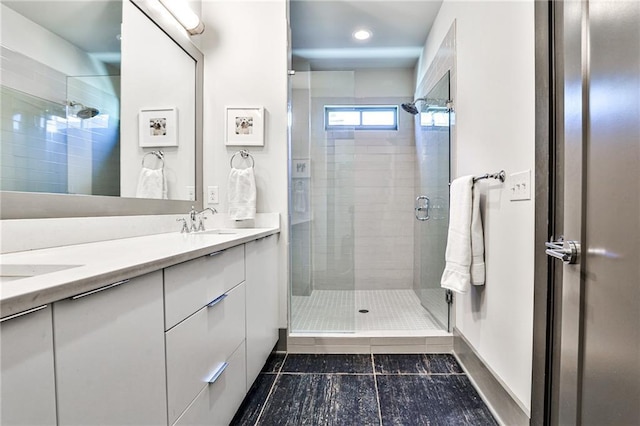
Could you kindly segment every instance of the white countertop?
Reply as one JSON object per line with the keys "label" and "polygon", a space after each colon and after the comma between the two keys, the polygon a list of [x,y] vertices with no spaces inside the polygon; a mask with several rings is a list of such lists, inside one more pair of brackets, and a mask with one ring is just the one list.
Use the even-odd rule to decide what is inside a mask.
{"label": "white countertop", "polygon": [[244,229],[240,228],[227,230],[234,234],[217,234],[197,233],[193,234],[167,233],[36,250],[19,252],[0,255],[0,274],[13,268],[27,267],[33,265],[42,270],[47,269],[47,265],[75,265],[62,270],[3,282],[0,285],[0,317],[4,317],[114,283],[125,279],[129,279],[221,250],[274,234],[279,232],[279,228],[258,228]]}

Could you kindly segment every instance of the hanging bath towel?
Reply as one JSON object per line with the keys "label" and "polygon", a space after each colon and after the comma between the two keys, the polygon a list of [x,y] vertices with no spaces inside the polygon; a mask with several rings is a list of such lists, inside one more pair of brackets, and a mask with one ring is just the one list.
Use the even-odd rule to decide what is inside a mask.
{"label": "hanging bath towel", "polygon": [[470,228],[471,236],[471,255],[470,280],[472,285],[485,285],[484,243],[483,226],[480,211],[480,190],[479,185],[474,185],[472,182],[472,203],[471,224]]}
{"label": "hanging bath towel", "polygon": [[253,166],[245,169],[240,169],[232,168],[229,175],[228,186],[229,216],[231,220],[246,220],[255,218],[256,210],[256,186]]}
{"label": "hanging bath towel", "polygon": [[136,198],[167,199],[167,185],[163,169],[151,169],[143,167],[140,173],[136,193]]}
{"label": "hanging bath towel", "polygon": [[482,226],[479,208],[479,193],[474,189],[473,176],[464,176],[454,180],[451,185],[450,219],[445,257],[446,263],[441,280],[441,286],[460,293],[464,293],[468,291],[472,282],[476,285],[484,284],[484,247]]}

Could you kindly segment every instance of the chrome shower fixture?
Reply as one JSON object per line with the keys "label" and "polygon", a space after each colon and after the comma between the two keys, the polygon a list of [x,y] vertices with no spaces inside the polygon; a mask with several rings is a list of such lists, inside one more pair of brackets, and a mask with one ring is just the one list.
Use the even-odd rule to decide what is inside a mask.
{"label": "chrome shower fixture", "polygon": [[415,105],[419,102],[424,102],[427,106],[427,108],[432,107],[446,108],[450,112],[453,108],[453,101],[449,99],[446,100],[442,99],[435,99],[424,97],[414,100],[413,102],[401,104],[402,109],[407,112],[413,115],[417,115],[420,111]]}
{"label": "chrome shower fixture", "polygon": [[99,110],[93,107],[88,107],[81,103],[73,101],[65,101],[65,106],[72,108],[80,108],[74,115],[81,119],[86,119],[94,117],[100,113]]}

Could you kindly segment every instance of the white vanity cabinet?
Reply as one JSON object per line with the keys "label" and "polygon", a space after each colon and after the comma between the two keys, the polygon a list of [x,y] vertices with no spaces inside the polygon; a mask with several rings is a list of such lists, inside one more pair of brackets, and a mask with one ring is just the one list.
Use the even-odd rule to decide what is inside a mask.
{"label": "white vanity cabinet", "polygon": [[157,271],[117,285],[108,286],[54,303],[53,310],[55,365],[57,389],[58,417],[59,425],[167,425],[164,326],[162,271]]}
{"label": "white vanity cabinet", "polygon": [[[65,298],[0,320],[0,425],[22,424],[67,426],[72,425],[228,425],[278,339],[278,305],[277,234],[256,240],[243,242],[219,251],[179,263],[158,263],[160,269],[147,273],[151,269],[139,270],[142,275],[83,292],[65,289]],[[85,277],[86,283],[107,279],[123,269],[115,268],[103,276],[104,270]],[[137,269],[134,264],[129,270],[134,277]],[[123,247],[123,255],[131,255],[129,249]],[[67,285],[80,285],[85,284],[71,281]]]}
{"label": "white vanity cabinet", "polygon": [[246,254],[246,325],[247,373],[247,390],[257,377],[278,339],[278,289],[277,262],[278,258],[277,247],[277,235],[272,235],[261,239],[247,243],[245,248]]}
{"label": "white vanity cabinet", "polygon": [[52,315],[52,310],[49,305],[4,318],[0,324],[0,424],[8,426],[13,425],[55,425],[56,421]]}
{"label": "white vanity cabinet", "polygon": [[167,330],[241,282],[245,280],[245,261],[244,244],[223,250],[216,251],[205,256],[166,268],[164,272],[165,299],[166,309],[166,322],[165,326]]}
{"label": "white vanity cabinet", "polygon": [[244,349],[245,333],[245,259],[244,244],[170,267],[164,270],[164,284],[165,292],[167,389],[169,425],[193,422],[200,424],[228,424],[246,393],[246,370]]}

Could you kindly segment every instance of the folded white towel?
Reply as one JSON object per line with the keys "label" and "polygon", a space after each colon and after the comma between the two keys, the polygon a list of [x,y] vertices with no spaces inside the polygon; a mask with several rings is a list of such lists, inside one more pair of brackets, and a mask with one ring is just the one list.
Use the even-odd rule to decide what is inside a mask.
{"label": "folded white towel", "polygon": [[140,173],[136,193],[136,197],[141,198],[167,199],[167,184],[163,169],[151,169],[143,167]]}
{"label": "folded white towel", "polygon": [[451,185],[450,192],[450,218],[446,251],[445,256],[446,264],[441,280],[441,286],[463,294],[469,290],[471,281],[475,284],[484,284],[484,248],[481,219],[479,208],[479,193],[474,191],[473,176],[464,176],[454,180]]}
{"label": "folded white towel", "polygon": [[471,255],[472,253],[470,272],[470,280],[472,285],[485,285],[484,244],[483,226],[480,211],[480,190],[479,185],[472,185],[472,207],[470,231],[471,235]]}
{"label": "folded white towel", "polygon": [[228,186],[229,216],[231,220],[246,220],[255,218],[256,210],[256,185],[253,167],[243,169],[232,168],[229,175]]}

